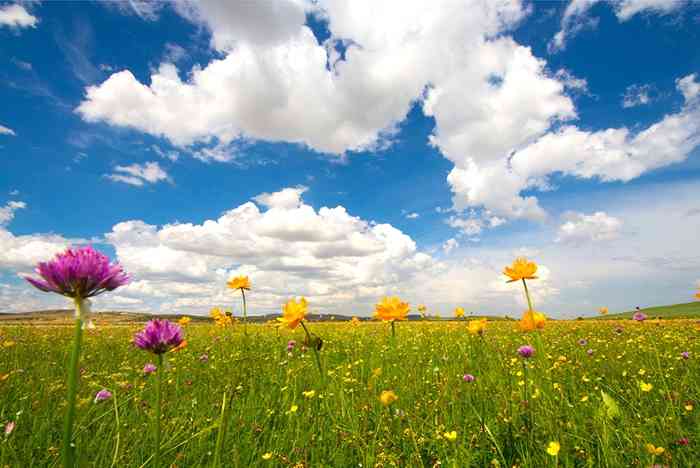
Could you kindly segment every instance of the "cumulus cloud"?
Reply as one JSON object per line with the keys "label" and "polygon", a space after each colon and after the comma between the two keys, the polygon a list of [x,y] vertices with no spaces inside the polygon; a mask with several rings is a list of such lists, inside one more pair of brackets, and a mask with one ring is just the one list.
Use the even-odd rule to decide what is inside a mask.
{"label": "cumulus cloud", "polygon": [[451,238],[449,239],[443,243],[442,248],[443,252],[447,255],[455,249],[459,247],[459,243],[455,238]]}
{"label": "cumulus cloud", "polygon": [[149,184],[157,183],[161,181],[170,181],[171,179],[165,170],[161,168],[158,162],[148,162],[144,164],[139,164],[135,163],[127,166],[123,166],[117,165],[114,169],[114,173],[105,175],[105,177],[116,182],[120,182],[140,187],[145,184]]}
{"label": "cumulus cloud", "polygon": [[10,128],[0,125],[0,135],[5,135],[16,136],[16,133]]}
{"label": "cumulus cloud", "polygon": [[12,28],[16,28],[37,27],[38,19],[27,11],[21,4],[9,4],[7,5],[0,6],[0,26],[6,26]]}
{"label": "cumulus cloud", "polygon": [[27,206],[25,202],[19,201],[10,201],[4,206],[0,206],[0,226],[6,225],[14,218],[15,212],[19,209],[23,209]]}
{"label": "cumulus cloud", "polygon": [[571,0],[564,11],[561,22],[561,28],[548,44],[548,49],[551,54],[565,49],[567,41],[580,32],[586,29],[596,29],[599,19],[590,15],[590,11],[596,4],[610,4],[613,8],[618,21],[623,22],[638,14],[647,14],[666,15],[681,9],[688,3],[684,0],[610,0],[606,2],[602,0]]}
{"label": "cumulus cloud", "polygon": [[637,106],[649,104],[651,102],[652,98],[650,94],[651,90],[651,85],[640,85],[634,84],[627,87],[623,96],[622,105],[625,108],[629,108]]}
{"label": "cumulus cloud", "polygon": [[586,242],[593,242],[606,241],[616,239],[621,236],[622,222],[620,219],[609,215],[602,211],[588,215],[581,213],[570,213],[566,215],[567,221],[559,227],[558,234],[555,242],[578,244]]}

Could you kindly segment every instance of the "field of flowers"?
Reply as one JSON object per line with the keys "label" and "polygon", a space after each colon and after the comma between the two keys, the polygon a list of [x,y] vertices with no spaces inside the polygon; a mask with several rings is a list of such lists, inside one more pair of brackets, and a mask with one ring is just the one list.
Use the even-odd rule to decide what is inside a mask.
{"label": "field of flowers", "polygon": [[[387,323],[311,323],[322,340],[323,377],[319,374],[313,353],[305,348],[302,328],[287,330],[265,325],[249,325],[247,337],[242,326],[185,325],[186,345],[163,355],[162,466],[212,466],[217,438],[221,434],[220,464],[224,466],[557,466],[692,466],[697,463],[700,388],[698,331],[692,321],[548,322],[544,329],[524,335],[513,322],[489,322],[483,334],[471,334],[465,321],[397,323],[394,339]],[[74,434],[80,466],[140,466],[152,462],[154,442],[153,420],[156,377],[154,356],[136,349],[131,341],[139,326],[98,327],[84,333]],[[59,466],[62,418],[66,407],[65,368],[72,331],[69,327],[12,327],[0,329],[0,418],[6,430],[0,448],[0,466]],[[532,345],[535,353],[528,359],[517,352],[522,345]],[[225,427],[219,428],[223,408]]]}

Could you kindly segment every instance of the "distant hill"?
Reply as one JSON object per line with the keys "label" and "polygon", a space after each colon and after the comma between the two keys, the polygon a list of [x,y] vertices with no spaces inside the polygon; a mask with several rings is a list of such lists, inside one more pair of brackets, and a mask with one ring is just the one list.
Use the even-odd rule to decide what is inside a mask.
{"label": "distant hill", "polygon": [[[639,310],[650,318],[654,318],[658,317],[662,319],[691,319],[696,318],[700,319],[700,301],[694,301],[694,302],[670,305],[645,308]],[[588,318],[593,320],[618,319],[631,319],[636,310],[626,312],[599,316]]]}

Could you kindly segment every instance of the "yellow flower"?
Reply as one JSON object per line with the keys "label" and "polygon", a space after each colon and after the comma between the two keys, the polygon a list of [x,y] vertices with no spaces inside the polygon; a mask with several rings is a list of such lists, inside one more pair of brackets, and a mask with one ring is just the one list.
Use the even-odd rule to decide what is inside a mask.
{"label": "yellow flower", "polygon": [[272,458],[273,454],[269,452],[266,453],[262,455],[262,457],[265,460],[270,460]]}
{"label": "yellow flower", "polygon": [[450,432],[446,432],[443,434],[444,438],[451,442],[454,442],[457,438],[457,433],[456,431],[452,431]]}
{"label": "yellow flower", "polygon": [[231,314],[228,312],[224,312],[220,307],[215,307],[210,310],[210,315],[215,322],[217,326],[225,327],[233,324],[233,320]]}
{"label": "yellow flower", "polygon": [[460,318],[464,317],[465,313],[464,309],[461,307],[457,307],[454,311],[454,315],[456,318]]}
{"label": "yellow flower", "polygon": [[303,296],[298,302],[292,299],[283,306],[283,315],[277,319],[280,323],[280,324],[292,329],[296,328],[302,321],[304,319],[307,312],[307,301]]}
{"label": "yellow flower", "polygon": [[606,307],[600,307],[599,309],[599,313],[602,315],[607,315],[608,313],[608,308]]}
{"label": "yellow flower", "polygon": [[298,405],[294,404],[293,403],[287,413],[296,413],[298,409]]}
{"label": "yellow flower", "polygon": [[653,385],[651,383],[647,383],[643,382],[640,381],[639,385],[642,392],[649,392],[653,389]]}
{"label": "yellow flower", "polygon": [[308,398],[312,398],[314,397],[316,393],[315,390],[310,390],[308,391],[303,391],[302,393],[304,397]]}
{"label": "yellow flower", "polygon": [[383,391],[382,391],[379,398],[381,403],[385,406],[389,406],[390,405],[397,400],[398,400],[398,396],[391,390],[385,390]]}
{"label": "yellow flower", "polygon": [[353,316],[351,320],[351,324],[354,326],[356,326],[360,325],[361,322],[358,317],[354,316]]}
{"label": "yellow flower", "polygon": [[474,335],[479,334],[479,335],[483,334],[483,333],[486,328],[487,320],[486,318],[476,320],[472,320],[468,322],[468,329],[469,333]]}
{"label": "yellow flower", "polygon": [[427,309],[425,305],[421,304],[422,305],[419,305],[417,309],[418,309],[419,312],[425,312]]}
{"label": "yellow flower", "polygon": [[558,454],[560,450],[560,443],[556,441],[550,441],[546,449],[546,452],[551,456],[556,457]]}
{"label": "yellow flower", "polygon": [[546,321],[546,316],[542,313],[534,311],[526,311],[523,315],[519,323],[520,330],[528,332],[536,329],[540,329],[544,328]]}
{"label": "yellow flower", "polygon": [[511,266],[506,266],[503,273],[511,279],[507,282],[512,282],[524,279],[538,279],[535,275],[537,271],[537,263],[529,261],[524,257],[518,257]]}
{"label": "yellow flower", "polygon": [[652,444],[651,443],[647,443],[646,445],[645,443],[645,448],[649,454],[656,456],[663,454],[666,450],[662,447],[656,447]]}
{"label": "yellow flower", "polygon": [[183,326],[187,326],[191,321],[191,318],[186,316],[182,317],[178,320],[179,325]]}
{"label": "yellow flower", "polygon": [[408,303],[402,302],[396,295],[391,297],[384,297],[380,303],[376,304],[374,318],[384,321],[406,320],[410,307]]}
{"label": "yellow flower", "polygon": [[237,276],[228,281],[227,284],[228,288],[236,290],[251,290],[251,284],[248,276]]}

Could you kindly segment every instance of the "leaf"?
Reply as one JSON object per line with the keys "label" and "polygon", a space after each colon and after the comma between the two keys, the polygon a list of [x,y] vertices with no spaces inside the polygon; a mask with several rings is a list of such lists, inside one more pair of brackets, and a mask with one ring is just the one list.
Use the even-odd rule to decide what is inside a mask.
{"label": "leaf", "polygon": [[615,400],[608,394],[601,390],[601,394],[603,402],[605,406],[604,411],[604,415],[609,419],[620,418],[622,415],[619,407]]}

